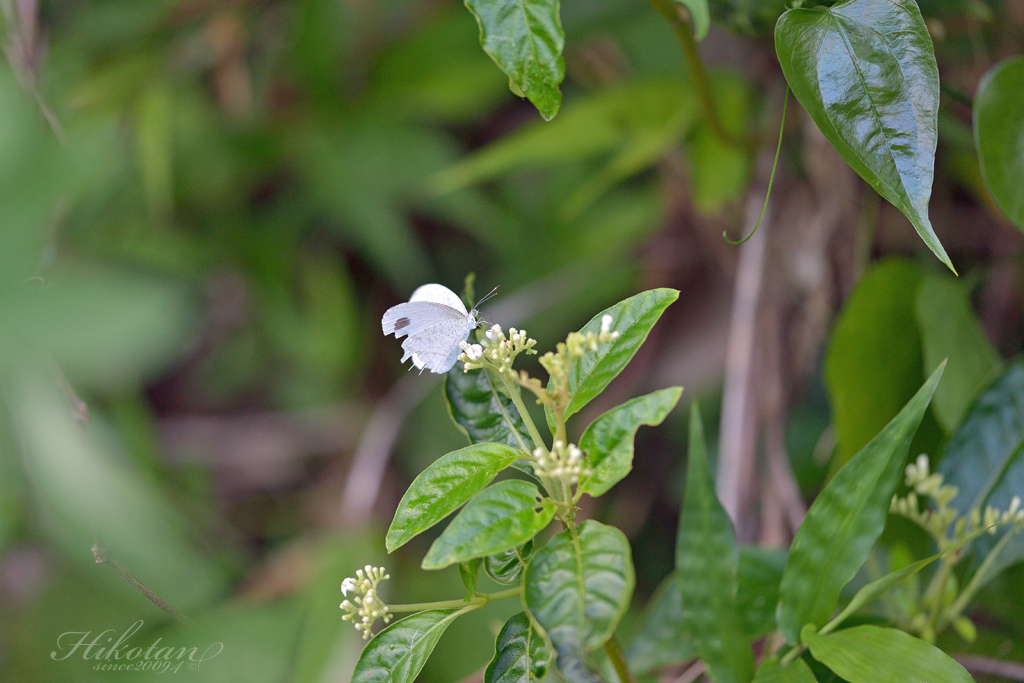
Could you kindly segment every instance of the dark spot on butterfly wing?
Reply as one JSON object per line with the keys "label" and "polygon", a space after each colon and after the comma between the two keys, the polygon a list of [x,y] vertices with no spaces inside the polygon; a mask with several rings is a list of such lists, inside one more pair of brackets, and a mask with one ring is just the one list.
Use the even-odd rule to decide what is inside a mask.
{"label": "dark spot on butterfly wing", "polygon": [[404,316],[397,319],[394,324],[393,330],[396,331],[403,329],[412,324],[410,318]]}

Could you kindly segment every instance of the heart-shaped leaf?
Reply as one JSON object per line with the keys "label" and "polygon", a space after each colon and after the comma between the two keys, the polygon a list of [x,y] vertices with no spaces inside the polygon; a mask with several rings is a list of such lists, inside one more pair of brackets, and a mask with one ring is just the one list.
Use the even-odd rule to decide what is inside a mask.
{"label": "heart-shaped leaf", "polygon": [[943,362],[894,419],[840,470],[815,499],[793,541],[781,583],[777,619],[780,631],[790,644],[796,644],[804,624],[823,625],[837,606],[841,589],[859,570],[883,529],[892,496],[900,479],[911,441],[921,421],[945,367]]}
{"label": "heart-shaped leaf", "polygon": [[351,683],[412,683],[422,669],[441,636],[450,624],[462,613],[459,609],[425,611],[414,614],[392,624],[373,637],[363,650],[353,672]]}
{"label": "heart-shaped leaf", "polygon": [[542,548],[537,551],[524,572],[524,601],[534,620],[544,629],[557,654],[559,670],[565,675],[584,680],[588,679],[583,662],[587,654],[600,646],[610,638],[628,606],[635,582],[629,542],[620,530],[588,519],[575,531],[569,530],[556,535]]}
{"label": "heart-shaped leaf", "polygon": [[635,434],[641,425],[656,426],[660,424],[677,403],[682,391],[682,387],[672,387],[633,399],[603,414],[587,427],[580,441],[580,447],[586,454],[592,473],[581,482],[580,489],[593,496],[600,496],[628,474],[632,467]]}
{"label": "heart-shaped leaf", "polygon": [[537,683],[545,677],[550,661],[550,656],[542,635],[536,631],[525,612],[521,612],[508,619],[497,636],[494,656],[484,672],[484,683]]}
{"label": "heart-shaped leaf", "polygon": [[466,0],[465,4],[476,18],[480,29],[480,42],[484,50],[509,78],[511,88],[517,95],[527,97],[536,107],[545,120],[551,120],[558,111],[562,98],[559,86],[564,78],[565,66],[563,57],[564,35],[560,21],[558,0]]}
{"label": "heart-shaped leaf", "polygon": [[939,98],[939,80],[932,42],[917,4],[912,0],[848,0],[832,7],[792,8],[777,21],[775,34],[776,50],[787,81],[801,104],[846,162],[877,191],[906,215],[927,245],[943,263],[956,272],[932,228],[928,215],[937,137]]}
{"label": "heart-shaped leaf", "polygon": [[509,550],[531,539],[549,524],[555,513],[554,504],[550,499],[542,497],[536,485],[526,481],[510,480],[497,483],[485,489],[470,500],[432,545],[422,563],[424,569],[431,570]]}
{"label": "heart-shaped leaf", "polygon": [[441,520],[462,505],[493,480],[498,473],[523,456],[522,452],[503,444],[493,443],[472,445],[447,454],[433,463],[414,480],[400,502],[386,538],[387,551],[391,552]]}
{"label": "heart-shaped leaf", "polygon": [[1021,105],[1021,94],[1024,90],[1024,57],[1016,57],[999,63],[986,74],[979,85],[974,102],[974,134],[984,181],[996,204],[1017,227],[1024,231],[1024,109]]}

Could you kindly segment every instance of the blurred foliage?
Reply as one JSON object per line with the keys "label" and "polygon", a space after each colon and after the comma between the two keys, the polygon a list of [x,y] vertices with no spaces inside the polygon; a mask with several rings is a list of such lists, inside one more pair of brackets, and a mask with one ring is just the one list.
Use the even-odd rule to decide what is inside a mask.
{"label": "blurred foliage", "polygon": [[[500,282],[520,317],[544,347],[584,324],[592,312],[652,285],[678,286],[692,305],[732,258],[699,251],[708,241],[675,227],[681,166],[693,224],[735,225],[754,170],[751,151],[726,145],[708,130],[670,28],[643,2],[565,2],[561,16],[569,44],[563,110],[545,125],[480,48],[478,25],[460,3],[176,0],[3,1],[0,31],[7,62],[0,70],[0,669],[4,681],[148,680],[151,674],[95,671],[77,656],[53,662],[58,636],[69,631],[123,632],[141,618],[145,623],[132,642],[225,647],[195,675],[212,681],[347,680],[362,642],[340,620],[338,583],[357,566],[384,561],[381,528],[409,478],[465,440],[447,417],[440,386],[424,390],[402,423],[374,516],[340,519],[342,483],[366,421],[402,373],[378,331],[379,314],[424,281],[456,286],[473,269],[483,291]],[[979,291],[909,261],[874,266],[855,291],[830,342],[824,379],[811,379],[787,426],[791,459],[806,495],[894,414],[946,354],[950,367],[915,446],[936,453],[998,370],[999,356],[1018,354],[1023,338],[980,326],[971,310]],[[766,94],[781,75],[750,69],[770,57],[770,30],[784,2],[712,1],[711,82],[727,129],[748,133],[776,115]],[[658,434],[639,440],[634,488],[604,499],[594,515],[630,519],[638,487],[653,486],[632,534],[640,592],[651,593],[668,572],[684,469],[682,417],[673,415]],[[1014,29],[1002,2],[931,0],[920,5],[949,35],[935,43],[944,79],[967,94],[980,76],[968,64]],[[1001,220],[985,192],[967,117],[954,103],[943,110],[938,174],[951,196],[937,199],[970,211],[988,230]],[[495,634],[515,607],[504,605],[454,623],[422,675],[424,681],[457,681],[484,666]],[[386,561],[407,602],[463,591],[456,568],[426,576],[416,565],[433,538],[428,534]],[[1011,301],[1019,289],[1020,239],[1001,251],[971,231],[953,246],[985,278],[999,266],[1009,270]],[[1019,571],[991,585],[984,604],[1000,617],[972,648],[997,654],[1007,631],[1020,638],[1020,619],[999,597],[1020,593]],[[157,594],[197,622],[186,628],[150,603],[89,551],[95,543]],[[717,386],[700,388],[709,420],[709,459],[716,459]],[[660,355],[638,376],[627,381],[659,389]],[[839,456],[830,463],[827,394],[835,414]],[[795,152],[782,159],[795,177],[806,171]],[[687,320],[673,318],[665,335],[676,335]],[[842,351],[850,327],[856,351]],[[671,258],[704,268],[684,272]]]}

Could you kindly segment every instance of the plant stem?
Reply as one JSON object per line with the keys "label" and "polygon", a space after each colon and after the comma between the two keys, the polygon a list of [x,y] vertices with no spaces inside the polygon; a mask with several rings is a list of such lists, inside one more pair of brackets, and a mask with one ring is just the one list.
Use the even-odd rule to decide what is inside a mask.
{"label": "plant stem", "polygon": [[805,650],[805,646],[802,645],[791,648],[780,660],[780,664],[784,666],[788,665],[800,655]]}
{"label": "plant stem", "polygon": [[514,385],[504,374],[497,373],[517,409],[533,441],[536,448],[547,450],[543,440],[539,432],[522,399],[518,386]]}
{"label": "plant stem", "polygon": [[712,132],[726,144],[752,150],[758,145],[756,140],[738,137],[726,130],[718,114],[709,78],[697,48],[689,18],[680,13],[680,7],[670,0],[649,0],[652,7],[670,23],[676,35],[693,80],[704,117]]}
{"label": "plant stem", "polygon": [[1010,528],[989,553],[966,587],[943,614],[941,619],[936,623],[942,627],[959,617],[969,602],[989,578],[985,576],[989,571],[996,558],[1016,532],[1016,528]]}
{"label": "plant stem", "polygon": [[389,611],[394,613],[401,612],[416,612],[428,610],[462,608],[469,606],[482,606],[491,602],[517,596],[523,592],[521,586],[489,594],[479,594],[468,600],[463,599],[394,605],[388,605]]}
{"label": "plant stem", "polygon": [[635,680],[629,668],[620,645],[613,634],[604,644],[603,649],[618,676],[620,683],[635,683]]}
{"label": "plant stem", "polygon": [[105,549],[101,547],[99,541],[95,541],[91,549],[94,555],[96,563],[109,565],[130,585],[159,608],[172,616],[179,622],[188,626],[195,625],[191,619],[173,607],[135,577],[123,566],[116,560],[108,555]]}

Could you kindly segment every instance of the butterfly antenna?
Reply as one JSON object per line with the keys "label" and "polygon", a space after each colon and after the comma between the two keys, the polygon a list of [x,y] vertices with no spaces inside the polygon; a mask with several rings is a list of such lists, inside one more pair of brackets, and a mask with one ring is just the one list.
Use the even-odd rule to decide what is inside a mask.
{"label": "butterfly antenna", "polygon": [[479,300],[477,302],[474,307],[474,309],[478,309],[480,305],[495,296],[500,286],[500,285],[494,287],[489,293]]}

